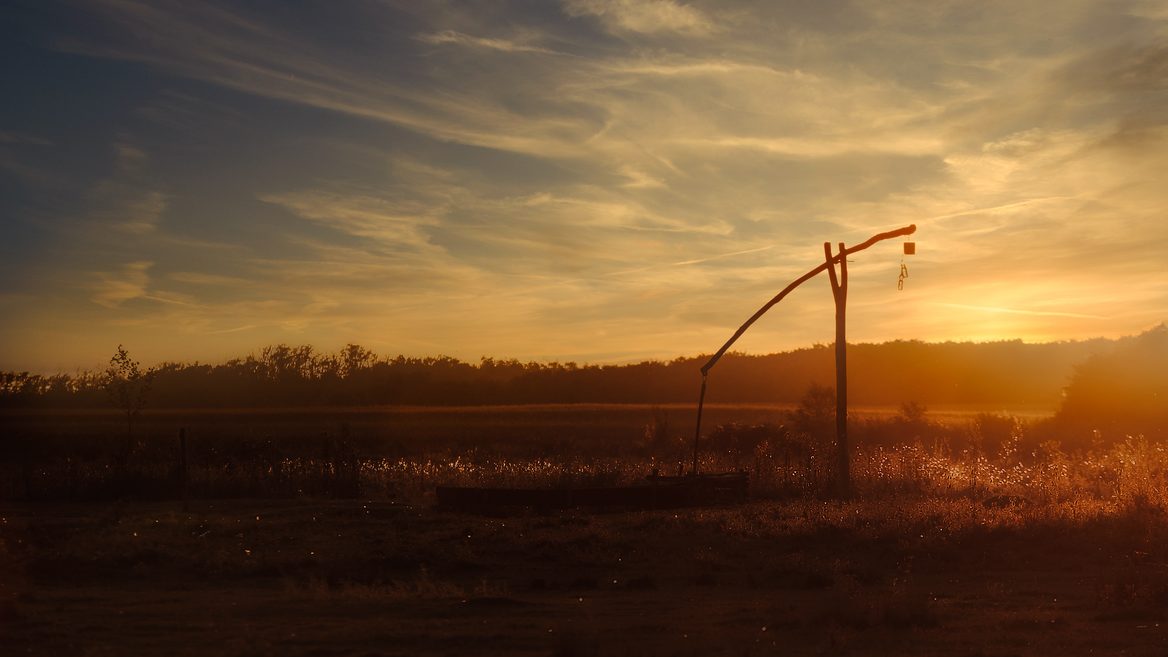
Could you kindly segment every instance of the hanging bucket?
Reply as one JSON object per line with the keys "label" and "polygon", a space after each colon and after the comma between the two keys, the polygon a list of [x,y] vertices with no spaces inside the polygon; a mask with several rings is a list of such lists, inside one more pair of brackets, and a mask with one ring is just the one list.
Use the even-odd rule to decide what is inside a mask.
{"label": "hanging bucket", "polygon": [[906,255],[915,255],[915,242],[905,242],[903,245],[903,253]]}

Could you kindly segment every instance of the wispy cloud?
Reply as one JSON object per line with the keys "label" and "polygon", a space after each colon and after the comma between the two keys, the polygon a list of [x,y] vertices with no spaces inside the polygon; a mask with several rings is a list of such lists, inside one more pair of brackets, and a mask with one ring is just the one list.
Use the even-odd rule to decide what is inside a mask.
{"label": "wispy cloud", "polygon": [[0,130],[0,144],[19,144],[39,146],[49,146],[53,143],[46,139],[32,135],[9,131]]}
{"label": "wispy cloud", "polygon": [[454,30],[444,30],[440,32],[421,34],[416,37],[421,42],[436,45],[455,45],[514,53],[535,53],[561,55],[565,54],[547,48],[521,43],[507,39],[471,36]]}
{"label": "wispy cloud", "polygon": [[258,327],[255,325],[250,324],[224,329],[207,331],[208,334],[219,335],[235,333],[252,330]]}
{"label": "wispy cloud", "polygon": [[990,313],[998,313],[1033,316],[1040,317],[1060,317],[1078,319],[1108,319],[1105,316],[1081,313],[1069,312],[1051,311],[1031,310],[1027,309],[947,303],[941,303],[940,305],[945,307],[979,311]]}
{"label": "wispy cloud", "polygon": [[90,287],[92,291],[92,300],[99,305],[111,308],[117,307],[130,300],[146,297],[150,279],[149,272],[154,263],[149,261],[139,261],[127,263],[115,271],[93,273]]}
{"label": "wispy cloud", "polygon": [[180,271],[178,272],[171,272],[167,275],[167,279],[175,282],[196,285],[223,286],[248,286],[255,282],[242,277],[228,276],[217,274],[202,272],[190,272]]}
{"label": "wispy cloud", "polygon": [[[104,17],[125,29],[128,38],[118,42],[96,42],[80,37],[60,40],[59,47],[75,52],[147,63],[166,71],[273,98],[390,123],[440,139],[506,150],[549,155],[564,151],[573,132],[578,137],[591,129],[586,123],[571,115],[545,117],[518,113],[493,100],[460,93],[449,87],[436,89],[431,82],[421,86],[403,83],[377,65],[381,59],[376,55],[358,66],[340,60],[334,53],[313,48],[285,33],[235,12],[213,6],[104,0],[98,3]],[[497,51],[508,51],[503,40],[472,42]],[[521,120],[530,124],[522,133],[509,129]]]}
{"label": "wispy cloud", "polygon": [[100,225],[100,229],[112,229],[138,235],[154,231],[169,202],[167,194],[152,188],[146,173],[149,163],[149,156],[141,148],[123,141],[114,143],[114,169],[90,190],[91,219]]}
{"label": "wispy cloud", "polygon": [[[19,296],[11,316],[35,317],[36,299],[65,299],[56,314],[103,333],[171,326],[228,350],[249,340],[376,341],[385,349],[530,356],[563,353],[672,355],[708,350],[780,286],[820,261],[823,240],[856,242],[891,227],[919,224],[910,285],[895,293],[899,252],[891,244],[855,261],[849,331],[859,339],[1128,334],[1168,313],[1163,267],[1165,194],[1160,173],[1168,166],[1168,112],[1163,97],[1168,22],[1156,2],[1072,0],[961,8],[947,3],[689,3],[678,0],[567,0],[528,12],[503,2],[489,12],[456,3],[371,3],[330,8],[328,22],[296,5],[266,12],[227,2],[96,0],[72,5],[85,29],[61,22],[19,47],[44,56],[38,44],[74,53],[95,78],[73,90],[47,76],[40,84],[77,97],[75,115],[31,92],[13,98],[25,106],[0,128],[0,172],[16,191],[1,200],[9,266],[49,292]],[[831,338],[819,329],[831,300],[812,286],[793,297],[781,323],[760,323],[746,349],[778,349]],[[85,280],[84,300],[50,292]]]}
{"label": "wispy cloud", "polygon": [[565,0],[564,7],[568,14],[574,16],[588,15],[597,17],[610,29],[638,33],[650,33],[671,32],[690,35],[705,35],[715,30],[714,22],[702,12],[694,7],[671,0]]}
{"label": "wispy cloud", "polygon": [[437,225],[437,219],[430,214],[435,209],[422,206],[415,202],[390,200],[358,194],[346,194],[316,190],[275,195],[262,196],[260,200],[282,206],[303,217],[351,235],[372,240],[383,247],[398,251],[431,252],[436,250],[423,230],[428,226]]}

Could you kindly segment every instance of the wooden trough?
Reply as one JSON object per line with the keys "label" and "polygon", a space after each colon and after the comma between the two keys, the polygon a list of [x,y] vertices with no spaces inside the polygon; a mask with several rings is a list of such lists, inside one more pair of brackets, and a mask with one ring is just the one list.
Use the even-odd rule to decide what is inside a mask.
{"label": "wooden trough", "polygon": [[649,475],[642,484],[628,486],[568,488],[503,488],[439,486],[437,490],[438,507],[445,510],[480,512],[508,509],[530,508],[543,511],[575,508],[623,510],[645,510],[726,504],[741,502],[747,498],[748,476],[745,472],[671,476]]}

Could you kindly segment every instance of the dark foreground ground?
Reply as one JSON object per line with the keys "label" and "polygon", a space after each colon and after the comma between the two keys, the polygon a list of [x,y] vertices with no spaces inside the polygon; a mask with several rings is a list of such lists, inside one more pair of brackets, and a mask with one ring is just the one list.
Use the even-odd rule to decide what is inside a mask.
{"label": "dark foreground ground", "polygon": [[0,506],[0,655],[668,655],[1164,655],[1168,649],[1168,520],[1160,508],[1144,503],[1119,505],[1085,501],[990,510],[976,500],[899,498],[862,502],[755,502],[735,508],[637,513],[471,516],[381,502],[288,500],[175,503]]}

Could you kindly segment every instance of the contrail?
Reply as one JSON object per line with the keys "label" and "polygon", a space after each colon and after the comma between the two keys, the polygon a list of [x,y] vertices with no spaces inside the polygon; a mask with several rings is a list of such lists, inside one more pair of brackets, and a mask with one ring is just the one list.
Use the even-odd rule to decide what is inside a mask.
{"label": "contrail", "polygon": [[208,334],[225,334],[238,332],[251,329],[256,328],[256,325],[252,324],[231,328],[211,331],[207,331]]}
{"label": "contrail", "polygon": [[687,260],[648,266],[644,267],[607,273],[605,276],[615,276],[673,267],[693,265],[726,258],[769,250],[775,247],[773,244],[760,247],[715,255],[703,258]]}
{"label": "contrail", "polygon": [[774,244],[760,247],[733,252],[721,254],[704,258],[675,262],[667,266],[679,266],[697,264],[713,260],[769,250],[774,248]]}
{"label": "contrail", "polygon": [[143,294],[136,298],[140,298],[171,304],[192,307],[204,307],[200,304],[181,300],[163,296],[146,294]]}
{"label": "contrail", "polygon": [[1025,207],[1032,204],[1053,201],[1066,200],[1076,198],[1075,196],[1049,196],[1047,197],[1037,197],[1000,205],[987,207],[975,208],[937,215],[926,218],[917,222],[919,224],[925,224],[934,221],[984,213],[988,213]]}

